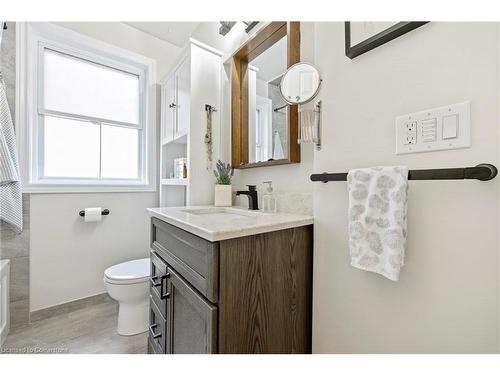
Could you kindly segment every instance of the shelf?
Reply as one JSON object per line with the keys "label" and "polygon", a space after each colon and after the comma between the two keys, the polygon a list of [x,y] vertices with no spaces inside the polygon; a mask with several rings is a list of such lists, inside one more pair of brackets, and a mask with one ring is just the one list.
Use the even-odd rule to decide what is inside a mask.
{"label": "shelf", "polygon": [[185,134],[183,135],[178,137],[170,140],[168,141],[162,141],[162,145],[166,145],[174,143],[183,144],[187,144],[187,134]]}
{"label": "shelf", "polygon": [[183,186],[187,186],[189,179],[187,178],[168,178],[166,179],[162,179],[161,181],[161,185],[170,185]]}

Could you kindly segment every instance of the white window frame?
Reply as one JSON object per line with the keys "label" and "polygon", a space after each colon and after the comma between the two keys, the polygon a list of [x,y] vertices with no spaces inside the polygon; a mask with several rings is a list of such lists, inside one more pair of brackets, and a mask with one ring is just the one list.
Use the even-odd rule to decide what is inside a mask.
{"label": "white window frame", "polygon": [[[17,57],[16,117],[17,131],[23,192],[109,192],[132,191],[156,191],[156,99],[155,60],[86,36],[54,24],[46,23],[27,23],[21,22],[16,24],[17,32]],[[43,148],[43,115],[53,115],[97,123],[140,129],[139,166],[139,179],[54,178],[42,176]],[[43,87],[40,83],[43,78],[43,52],[45,48],[139,76],[140,92],[140,126],[121,123],[105,119],[46,111],[40,106],[43,101]]]}

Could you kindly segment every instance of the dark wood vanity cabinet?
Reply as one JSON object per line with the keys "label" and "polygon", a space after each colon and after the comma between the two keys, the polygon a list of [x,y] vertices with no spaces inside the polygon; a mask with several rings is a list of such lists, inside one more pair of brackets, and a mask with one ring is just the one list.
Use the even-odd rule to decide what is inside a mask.
{"label": "dark wood vanity cabinet", "polygon": [[312,265],[312,225],[299,227],[215,242],[208,241],[153,217],[151,224],[151,250],[150,329],[148,344],[148,353],[156,354],[195,353],[311,353]]}

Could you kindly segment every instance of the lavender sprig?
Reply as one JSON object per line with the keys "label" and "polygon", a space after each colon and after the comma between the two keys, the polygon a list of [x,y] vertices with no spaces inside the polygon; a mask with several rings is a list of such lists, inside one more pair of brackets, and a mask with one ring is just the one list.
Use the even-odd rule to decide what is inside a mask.
{"label": "lavender sprig", "polygon": [[218,160],[216,164],[216,170],[214,170],[214,174],[217,180],[217,184],[224,185],[231,185],[231,179],[234,173],[234,170],[229,163],[226,164],[220,160]]}

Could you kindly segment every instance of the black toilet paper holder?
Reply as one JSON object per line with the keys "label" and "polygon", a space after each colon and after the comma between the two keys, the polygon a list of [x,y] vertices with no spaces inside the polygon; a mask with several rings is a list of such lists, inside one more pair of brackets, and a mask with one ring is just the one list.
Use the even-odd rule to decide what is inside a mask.
{"label": "black toilet paper holder", "polygon": [[[102,215],[109,215],[110,212],[109,209],[103,209],[101,212]],[[85,215],[85,210],[80,210],[79,212],[79,216],[84,217]]]}

